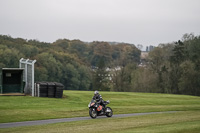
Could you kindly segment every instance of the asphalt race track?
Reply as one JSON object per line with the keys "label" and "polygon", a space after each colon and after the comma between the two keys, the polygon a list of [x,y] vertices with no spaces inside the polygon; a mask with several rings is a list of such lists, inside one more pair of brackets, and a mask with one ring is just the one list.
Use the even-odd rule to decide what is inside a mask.
{"label": "asphalt race track", "polygon": [[[0,123],[0,128],[9,128],[13,127],[28,126],[40,125],[45,124],[50,124],[54,123],[67,122],[77,121],[86,120],[92,120],[92,118],[88,117],[78,117],[74,118],[68,118],[54,119],[44,120],[28,121],[19,122],[5,123]],[[108,118],[105,116],[100,116],[95,119],[102,119],[106,118],[109,119],[116,118],[129,117],[134,116],[147,115],[151,114],[168,113],[173,113],[178,111],[167,111],[165,112],[155,112],[141,113],[125,114],[114,115],[110,118]]]}

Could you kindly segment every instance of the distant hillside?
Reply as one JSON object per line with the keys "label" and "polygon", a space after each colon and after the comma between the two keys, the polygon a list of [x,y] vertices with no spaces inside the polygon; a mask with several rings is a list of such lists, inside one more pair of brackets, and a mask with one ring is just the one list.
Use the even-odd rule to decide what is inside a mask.
{"label": "distant hillside", "polygon": [[196,95],[200,96],[200,36],[195,36],[192,34],[185,34],[182,39],[175,42],[164,44],[160,44],[159,46],[148,52],[148,56],[140,59],[141,51],[132,44],[120,43],[100,42],[96,41],[88,43],[77,40],[59,39],[52,43],[47,43],[36,40],[28,40],[20,38],[14,38],[4,35],[0,35],[0,67],[18,67],[20,58],[36,59],[37,61],[35,65],[35,81],[54,81],[63,83],[65,85],[65,89],[72,90],[96,90],[128,92],[128,91],[139,92],[148,92],[181,94]]}
{"label": "distant hillside", "polygon": [[35,65],[35,81],[55,81],[63,83],[65,85],[65,89],[86,90],[91,89],[95,87],[92,79],[94,79],[93,74],[90,68],[92,66],[102,67],[104,68],[108,67],[121,66],[125,66],[130,63],[139,64],[140,58],[140,52],[135,46],[130,44],[120,43],[113,45],[107,42],[99,42],[95,41],[93,42],[87,43],[77,40],[59,39],[52,43],[41,42],[37,40],[28,40],[21,38],[13,38],[10,36],[4,35],[0,35],[0,68],[7,67],[18,67],[20,58],[36,59],[38,61]]}

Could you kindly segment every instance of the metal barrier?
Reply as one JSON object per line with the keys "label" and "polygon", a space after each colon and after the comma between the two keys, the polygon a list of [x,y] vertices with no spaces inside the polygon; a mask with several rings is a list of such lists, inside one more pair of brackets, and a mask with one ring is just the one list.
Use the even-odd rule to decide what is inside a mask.
{"label": "metal barrier", "polygon": [[19,66],[20,68],[24,68],[23,76],[23,80],[25,83],[24,93],[27,94],[32,94],[30,95],[34,96],[34,65],[36,61],[37,60],[33,60],[25,59],[21,58],[19,62]]}

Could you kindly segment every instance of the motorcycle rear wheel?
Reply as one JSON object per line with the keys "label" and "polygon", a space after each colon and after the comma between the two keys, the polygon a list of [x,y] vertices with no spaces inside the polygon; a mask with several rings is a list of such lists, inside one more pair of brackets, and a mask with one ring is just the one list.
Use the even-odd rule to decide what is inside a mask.
{"label": "motorcycle rear wheel", "polygon": [[96,112],[95,108],[90,108],[89,110],[89,114],[91,118],[95,119],[97,116],[97,110]]}

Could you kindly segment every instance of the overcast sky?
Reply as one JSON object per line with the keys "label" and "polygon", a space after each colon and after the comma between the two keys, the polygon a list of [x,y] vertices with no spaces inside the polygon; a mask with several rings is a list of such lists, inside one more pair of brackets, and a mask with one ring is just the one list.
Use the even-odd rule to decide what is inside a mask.
{"label": "overcast sky", "polygon": [[49,42],[53,42],[60,38],[75,39],[79,39],[83,41],[111,41],[131,43],[136,45],[141,43],[145,47],[148,45],[154,45],[156,46],[160,43],[166,43],[176,41],[182,38],[183,34],[192,32],[196,35],[200,35],[200,0],[0,0],[0,34],[6,35],[10,35],[15,38],[20,37],[26,39],[37,39],[40,41]]}

